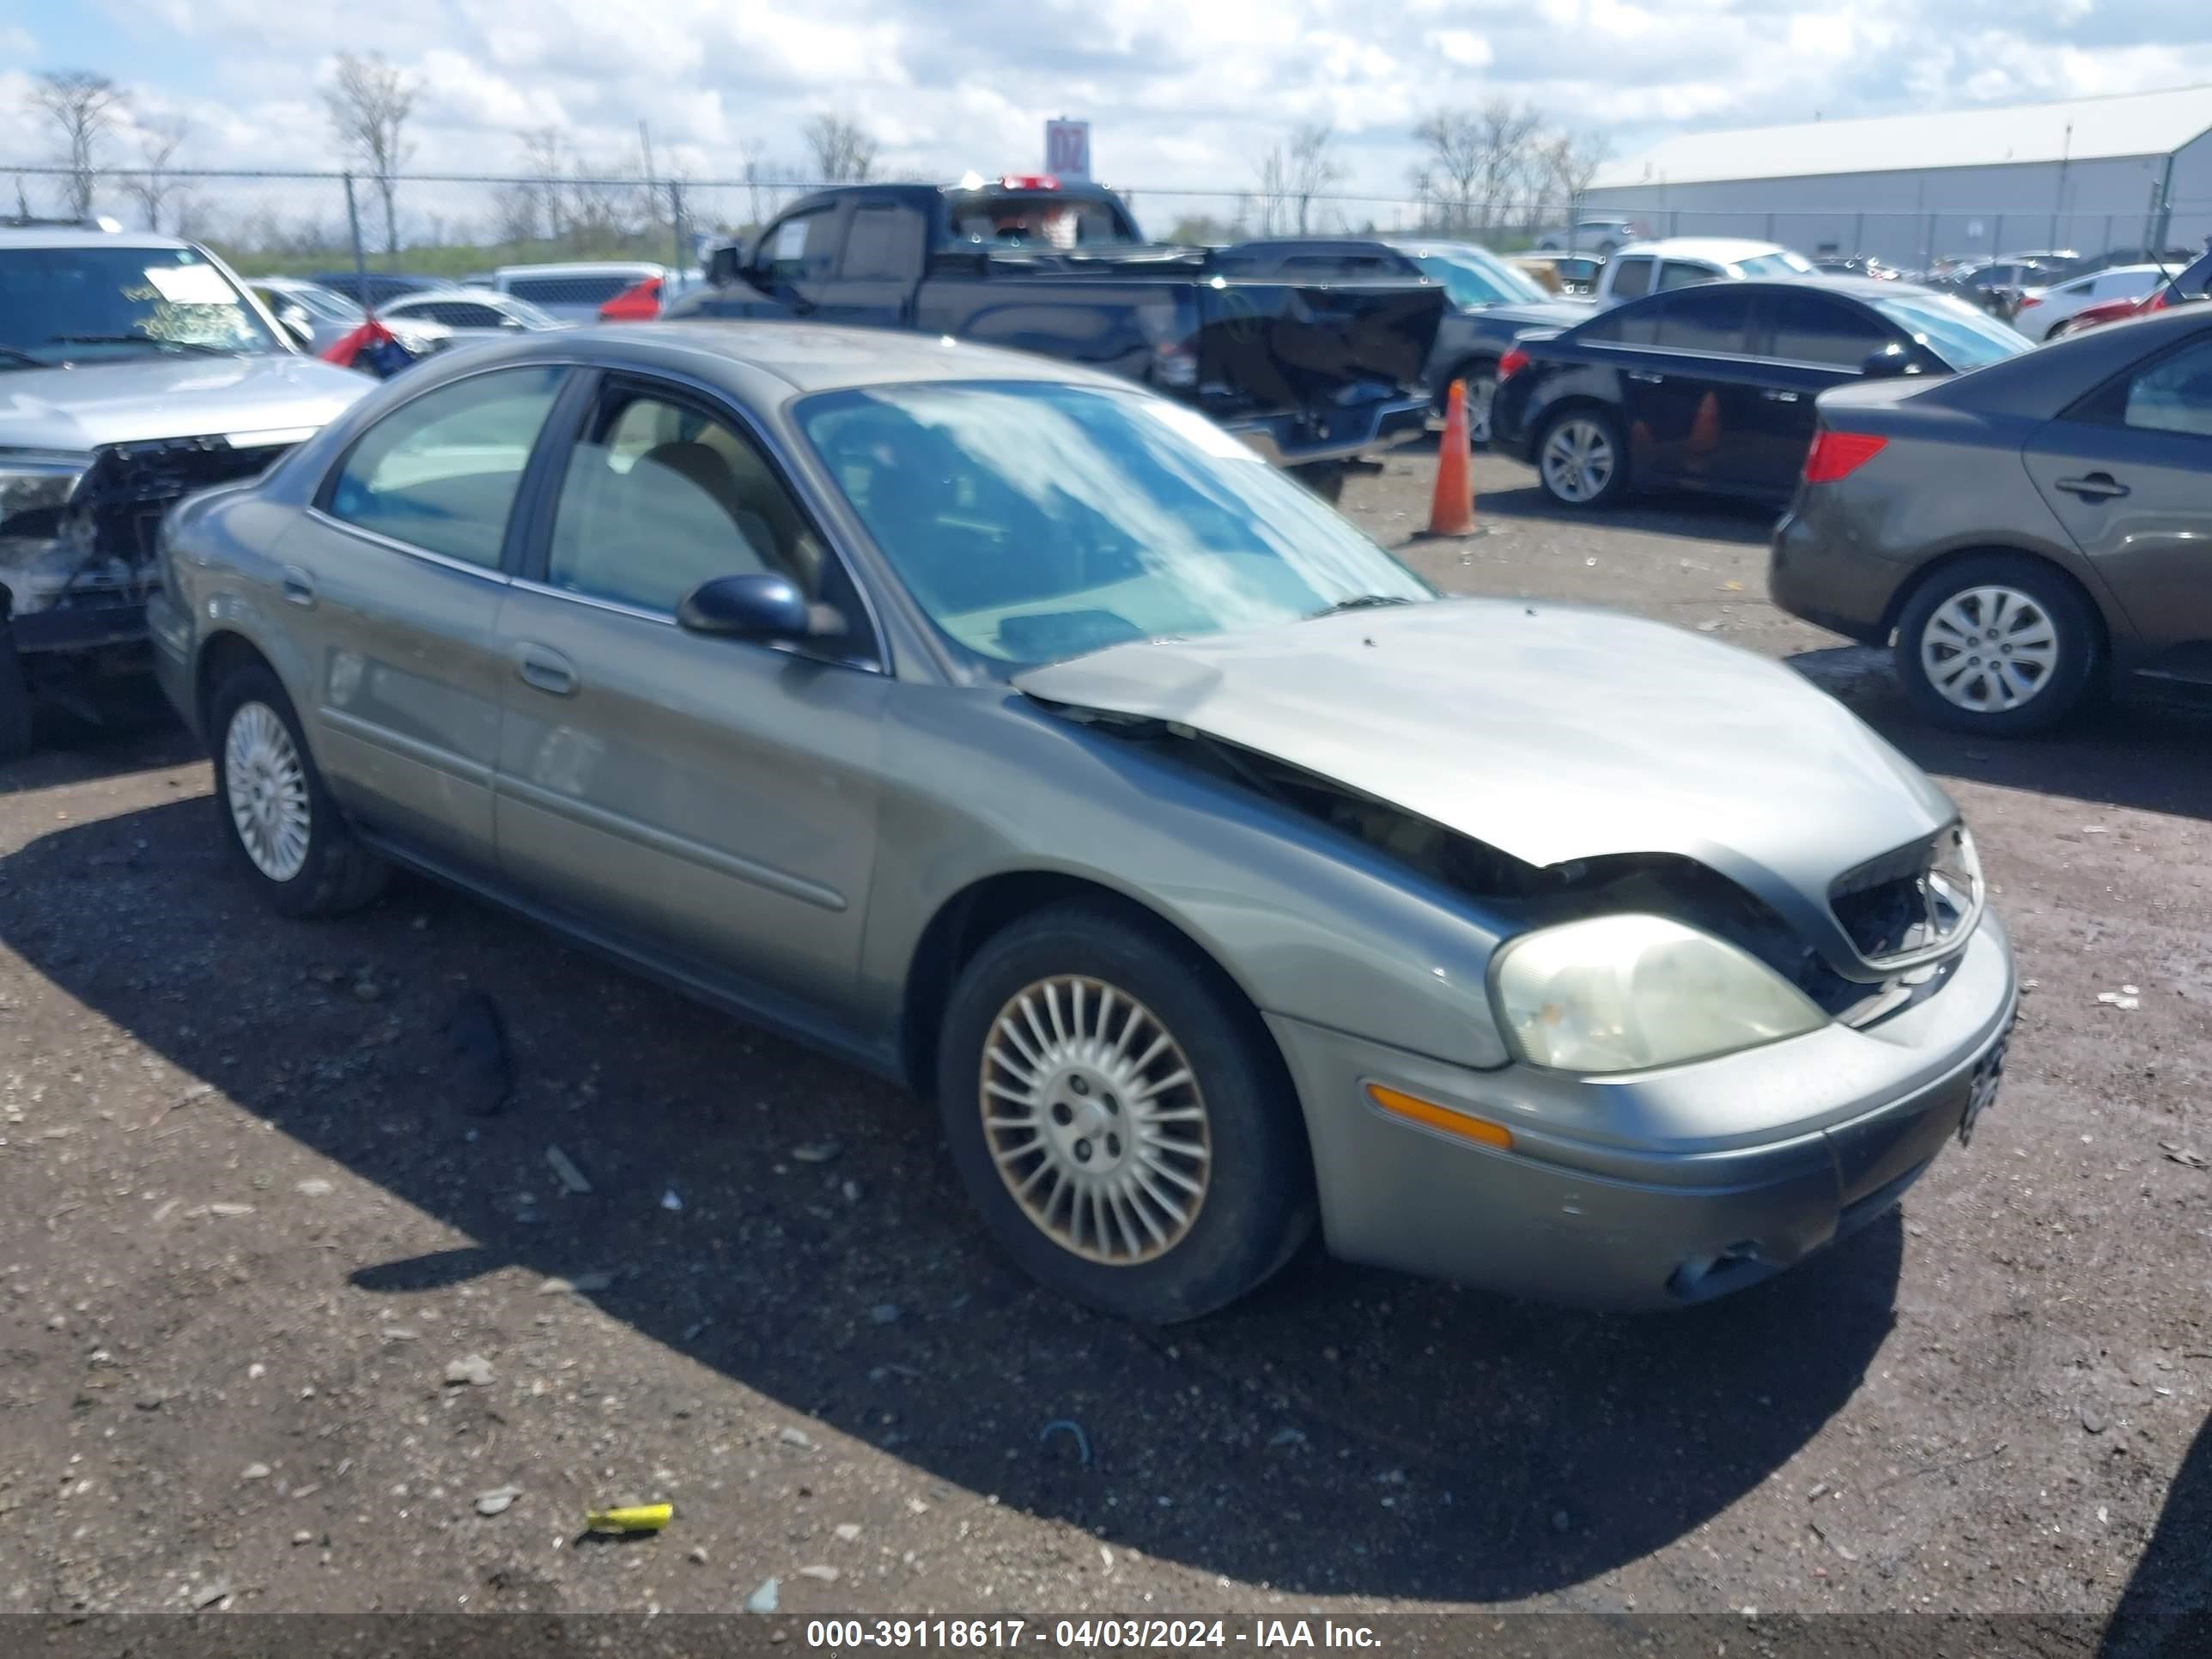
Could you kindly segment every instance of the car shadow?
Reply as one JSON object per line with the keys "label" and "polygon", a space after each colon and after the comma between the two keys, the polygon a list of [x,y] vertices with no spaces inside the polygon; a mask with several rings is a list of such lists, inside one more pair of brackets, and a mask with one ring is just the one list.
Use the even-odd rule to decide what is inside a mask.
{"label": "car shadow", "polygon": [[1556,502],[1538,484],[1482,490],[1476,503],[1477,516],[1514,521],[1552,521],[1594,529],[1621,530],[1751,546],[1767,545],[1778,515],[1772,507],[1696,494],[1657,494],[1634,496],[1618,507],[1601,509],[1572,508]]}
{"label": "car shadow", "polygon": [[2212,1418],[2199,1430],[2171,1486],[2155,1528],[2106,1626],[2099,1659],[2197,1659],[2212,1651]]}
{"label": "car shadow", "polygon": [[2212,708],[2135,701],[2112,702],[2083,714],[2047,736],[2027,739],[1977,738],[1952,732],[1923,720],[1906,701],[1885,648],[1841,645],[1797,653],[1783,660],[1846,704],[1923,769],[1940,776],[2103,805],[2200,818],[2212,818],[2212,770],[2203,764],[2208,738],[2212,738]]}
{"label": "car shadow", "polygon": [[[1553,1310],[1305,1255],[1247,1303],[1194,1325],[1152,1331],[1095,1316],[1034,1288],[994,1254],[954,1184],[931,1113],[896,1091],[599,963],[472,899],[412,882],[344,922],[290,924],[265,913],[228,860],[204,799],[56,829],[0,861],[0,937],[88,1010],[286,1133],[467,1240],[429,1256],[344,1262],[354,1295],[398,1303],[489,1274],[609,1276],[591,1298],[656,1343],[940,1480],[1155,1556],[1279,1589],[1489,1602],[1564,1589],[1660,1550],[1759,1486],[1849,1401],[1891,1332],[1904,1230],[1893,1214],[1784,1277],[1711,1306],[1661,1317]],[[441,1084],[456,1064],[439,1030],[457,999],[483,992],[501,1009],[518,1082],[503,1115],[463,1116]],[[550,1145],[586,1173],[591,1193],[545,1198]]]}

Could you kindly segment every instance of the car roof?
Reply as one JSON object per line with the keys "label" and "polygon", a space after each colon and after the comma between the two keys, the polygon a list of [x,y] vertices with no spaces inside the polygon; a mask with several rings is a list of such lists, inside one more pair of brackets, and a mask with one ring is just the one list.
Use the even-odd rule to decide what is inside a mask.
{"label": "car roof", "polygon": [[519,277],[634,274],[641,277],[665,273],[666,267],[654,263],[641,261],[576,262],[511,265],[498,267],[493,274],[498,281]]}
{"label": "car roof", "polygon": [[155,233],[112,232],[73,226],[0,226],[0,247],[16,248],[120,247],[167,251],[190,249],[193,245],[180,239]]}
{"label": "car roof", "polygon": [[459,301],[471,301],[498,307],[526,302],[498,289],[482,287],[453,285],[450,287],[422,290],[400,295],[387,303],[392,307],[418,302],[450,303]]}
{"label": "car roof", "polygon": [[1733,264],[1746,258],[1794,252],[1773,242],[1730,238],[1675,237],[1632,243],[1614,251],[1613,260],[1640,255],[1703,258]]}
{"label": "car roof", "polygon": [[781,380],[801,393],[926,380],[1023,380],[1127,390],[1129,381],[1042,356],[957,341],[951,337],[823,325],[693,317],[635,324],[605,324],[586,331],[541,331],[521,336],[515,349],[522,357],[540,355],[571,362],[640,347],[673,349],[755,368]]}

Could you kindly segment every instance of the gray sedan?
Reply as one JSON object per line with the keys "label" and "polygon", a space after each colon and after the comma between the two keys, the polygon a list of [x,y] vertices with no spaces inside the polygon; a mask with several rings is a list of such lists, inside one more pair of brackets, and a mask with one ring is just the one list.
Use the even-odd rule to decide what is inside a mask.
{"label": "gray sedan", "polygon": [[1945,382],[1909,379],[1843,387],[1820,396],[1817,429],[1792,507],[1774,534],[1769,587],[1783,609],[1871,644],[1894,641],[1898,672],[1915,704],[1933,720],[1997,738],[2044,732],[2103,690],[2120,685],[2212,702],[2212,307],[2185,307],[2087,332]]}
{"label": "gray sedan", "polygon": [[1964,827],[1944,794],[1842,708],[1778,666],[1673,628],[1577,609],[1442,599],[1345,521],[1194,412],[1119,381],[1020,355],[872,331],[701,322],[540,335],[434,362],[372,397],[252,483],[198,497],[170,518],[153,626],[169,695],[213,748],[221,826],[243,875],[289,915],[327,915],[370,901],[394,863],[472,888],[676,986],[933,1095],[961,1180],[999,1242],[1039,1279],[1097,1307],[1148,1321],[1200,1315],[1255,1287],[1318,1225],[1337,1255],[1557,1299],[1660,1308],[1700,1301],[1769,1276],[1883,1212],[1992,1097],[2015,1000],[2013,960]]}

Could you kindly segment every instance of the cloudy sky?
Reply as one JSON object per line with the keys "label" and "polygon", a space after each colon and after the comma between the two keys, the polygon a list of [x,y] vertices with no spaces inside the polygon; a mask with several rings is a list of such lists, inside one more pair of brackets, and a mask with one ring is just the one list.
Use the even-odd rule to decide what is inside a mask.
{"label": "cloudy sky", "polygon": [[641,117],[658,150],[701,178],[734,178],[748,141],[782,162],[799,161],[799,123],[817,110],[851,112],[875,133],[891,169],[944,175],[1039,166],[1042,118],[1062,112],[1093,120],[1095,171],[1113,182],[1158,188],[1249,188],[1255,155],[1294,121],[1333,121],[1350,190],[1402,195],[1418,112],[1507,92],[1569,123],[1606,131],[1617,155],[1669,131],[2212,82],[2212,9],[2168,0],[377,0],[374,5],[283,7],[267,0],[0,0],[0,166],[49,159],[53,142],[23,107],[29,77],[42,69],[86,68],[113,76],[148,116],[184,116],[191,133],[180,165],[321,168],[337,161],[315,90],[340,46],[377,46],[421,82],[414,133],[417,170],[501,171],[520,164],[519,130],[557,123],[585,156],[635,159]]}

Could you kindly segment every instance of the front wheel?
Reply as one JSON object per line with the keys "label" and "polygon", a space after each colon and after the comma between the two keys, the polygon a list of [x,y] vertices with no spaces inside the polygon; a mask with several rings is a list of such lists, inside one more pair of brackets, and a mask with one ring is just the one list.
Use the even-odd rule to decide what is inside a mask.
{"label": "front wheel", "polygon": [[358,842],[317,771],[289,698],[272,672],[258,665],[236,670],[218,686],[210,708],[216,799],[227,843],[272,906],[283,915],[302,918],[340,914],[369,902],[383,887],[387,868]]}
{"label": "front wheel", "polygon": [[1468,362],[1460,367],[1446,382],[1444,390],[1437,400],[1437,414],[1449,416],[1449,386],[1454,380],[1465,383],[1465,402],[1470,448],[1486,447],[1492,442],[1493,407],[1498,389],[1495,362],[1485,360]]}
{"label": "front wheel", "polygon": [[938,1095],[951,1155],[964,1187],[997,1241],[1028,1273],[1055,1291],[1103,1311],[1153,1324],[1194,1318],[1244,1296],[1287,1261],[1312,1224],[1312,1178],[1302,1117],[1286,1073],[1257,1018],[1184,941],[1116,905],[1084,902],[1052,907],[1015,923],[988,942],[959,978],[945,1014],[939,1051]]}
{"label": "front wheel", "polygon": [[1966,558],[1935,572],[1915,590],[1900,615],[1894,659],[1910,699],[1924,717],[1955,730],[1999,737],[2027,736],[2050,730],[2075,711],[2097,686],[2101,670],[2101,636],[2088,603],[2063,575],[2025,556],[1996,553]]}
{"label": "front wheel", "polygon": [[1553,417],[1546,427],[1535,451],[1540,479],[1547,493],[1563,505],[1582,508],[1613,505],[1626,491],[1627,471],[1625,443],[1618,422],[1605,410],[1587,407],[1569,410]]}

